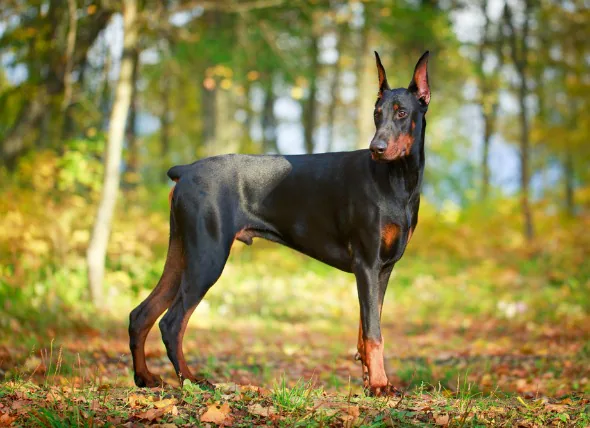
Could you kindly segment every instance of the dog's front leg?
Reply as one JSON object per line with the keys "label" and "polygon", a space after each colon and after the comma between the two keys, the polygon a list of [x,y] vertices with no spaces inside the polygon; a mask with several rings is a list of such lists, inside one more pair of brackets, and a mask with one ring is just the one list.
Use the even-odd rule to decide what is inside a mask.
{"label": "dog's front leg", "polygon": [[383,346],[383,339],[381,334],[380,321],[381,311],[385,290],[380,283],[380,270],[361,263],[355,265],[354,273],[356,277],[360,308],[361,321],[359,343],[359,352],[362,363],[368,372],[368,387],[371,394],[376,395],[381,395],[387,392],[388,380],[384,369]]}

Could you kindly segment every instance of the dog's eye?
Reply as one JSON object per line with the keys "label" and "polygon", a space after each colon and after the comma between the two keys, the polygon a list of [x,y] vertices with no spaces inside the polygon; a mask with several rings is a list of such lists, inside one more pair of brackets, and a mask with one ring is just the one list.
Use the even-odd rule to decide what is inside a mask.
{"label": "dog's eye", "polygon": [[399,119],[405,118],[407,116],[407,112],[406,112],[403,110],[398,110],[396,114],[396,118]]}

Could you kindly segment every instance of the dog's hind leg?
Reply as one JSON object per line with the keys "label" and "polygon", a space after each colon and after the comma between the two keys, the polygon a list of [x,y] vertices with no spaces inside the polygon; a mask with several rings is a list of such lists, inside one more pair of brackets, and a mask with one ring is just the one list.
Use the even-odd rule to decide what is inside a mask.
{"label": "dog's hind leg", "polygon": [[134,370],[134,379],[137,386],[142,387],[152,387],[161,385],[162,381],[159,376],[152,374],[147,367],[145,357],[145,341],[150,330],[157,319],[170,305],[174,298],[178,294],[184,262],[182,244],[181,240],[177,233],[173,218],[171,214],[170,227],[171,232],[167,257],[162,275],[156,287],[144,301],[130,313],[129,333],[130,339],[130,349],[132,354]]}
{"label": "dog's hind leg", "polygon": [[190,317],[211,286],[215,283],[221,274],[227,260],[233,239],[233,235],[224,242],[219,242],[225,235],[216,240],[205,230],[201,231],[200,236],[196,236],[197,230],[185,234],[186,266],[179,291],[167,312],[161,320],[159,324],[163,339],[168,355],[181,382],[186,379],[203,384],[208,383],[202,378],[196,378],[191,372],[184,357],[182,343],[185,330]]}

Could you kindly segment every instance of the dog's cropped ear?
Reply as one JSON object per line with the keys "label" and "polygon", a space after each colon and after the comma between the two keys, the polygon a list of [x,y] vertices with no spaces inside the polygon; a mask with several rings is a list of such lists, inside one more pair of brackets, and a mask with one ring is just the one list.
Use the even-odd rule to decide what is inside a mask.
{"label": "dog's cropped ear", "polygon": [[376,62],[378,73],[379,84],[379,88],[378,97],[381,98],[383,93],[383,91],[388,90],[390,89],[387,81],[385,70],[380,60],[380,58],[377,52],[375,51]]}
{"label": "dog's cropped ear", "polygon": [[430,101],[430,91],[428,79],[428,72],[427,67],[428,65],[429,51],[426,51],[417,62],[414,72],[412,80],[409,85],[408,90],[415,95],[420,102],[427,106]]}

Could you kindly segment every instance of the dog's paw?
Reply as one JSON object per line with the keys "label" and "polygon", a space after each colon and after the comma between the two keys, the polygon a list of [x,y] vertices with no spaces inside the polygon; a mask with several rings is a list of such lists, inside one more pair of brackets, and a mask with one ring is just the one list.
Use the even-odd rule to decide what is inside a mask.
{"label": "dog's paw", "polygon": [[166,385],[160,376],[150,373],[141,375],[137,374],[134,375],[134,379],[136,386],[148,388],[161,387]]}
{"label": "dog's paw", "polygon": [[402,396],[403,392],[391,384],[388,383],[386,386],[374,387],[365,387],[365,392],[367,396],[374,397],[398,397]]}

